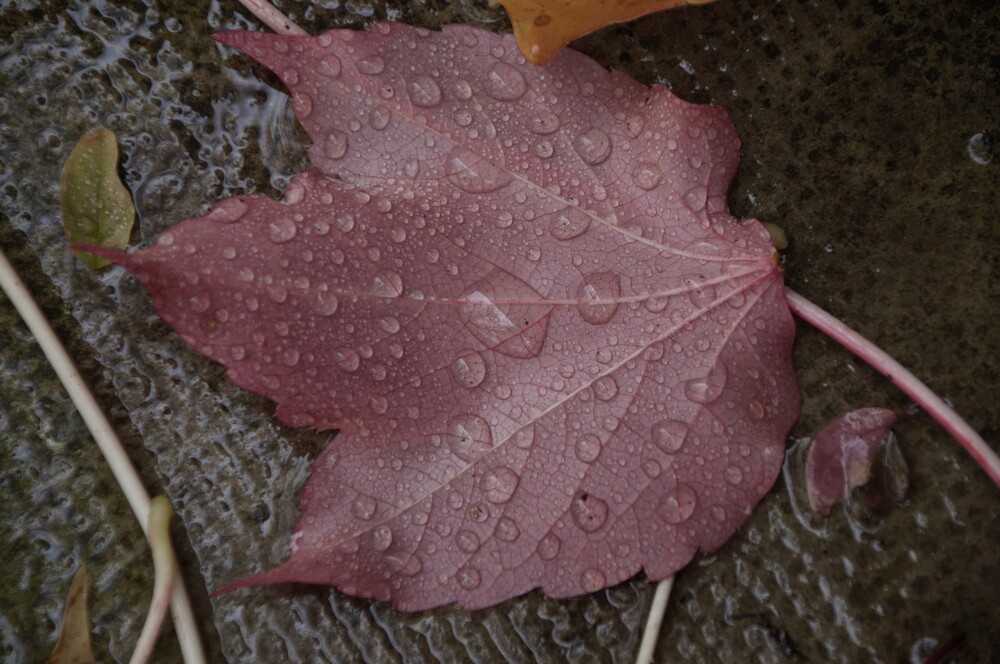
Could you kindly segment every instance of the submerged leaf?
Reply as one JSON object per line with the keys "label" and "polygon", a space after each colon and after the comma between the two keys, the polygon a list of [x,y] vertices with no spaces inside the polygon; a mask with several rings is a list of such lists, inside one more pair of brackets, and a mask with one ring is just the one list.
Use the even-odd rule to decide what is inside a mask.
{"label": "submerged leaf", "polygon": [[163,234],[154,247],[130,254],[107,252],[145,283],[161,316],[198,350],[226,365],[234,382],[278,402],[277,416],[287,424],[342,431],[314,463],[287,564],[232,586],[292,581],[335,585],[350,594],[389,600],[398,608],[419,609],[455,602],[468,609],[490,605],[538,587],[557,598],[595,591],[644,571],[651,580],[673,575],[700,550],[713,551],[733,534],[772,485],[781,467],[786,433],[798,415],[799,399],[790,353],[794,330],[769,235],[756,220],[740,224],[727,211],[725,193],[736,168],[739,143],[727,114],[716,108],[686,104],[661,86],[647,87],[567,50],[544,69],[522,65],[513,39],[458,25],[435,32],[382,23],[366,34],[343,30],[312,38],[229,31],[216,39],[251,54],[284,79],[299,119],[310,134],[313,169],[293,179],[280,202],[256,195],[231,199]]}
{"label": "submerged leaf", "polygon": [[509,15],[521,52],[530,62],[540,65],[548,63],[558,50],[573,40],[607,26],[628,21],[653,12],[688,5],[708,4],[716,0],[490,0],[491,4],[501,4]]}
{"label": "submerged leaf", "polygon": [[[84,243],[116,249],[126,248],[134,221],[135,210],[130,194],[117,175],[118,153],[116,137],[110,130],[96,129],[83,136],[74,148],[62,169],[60,183],[62,221],[69,243]],[[87,252],[75,251],[77,258],[97,269],[108,265],[110,261]]]}
{"label": "submerged leaf", "polygon": [[87,607],[88,597],[89,575],[85,567],[81,566],[71,584],[66,603],[57,643],[53,652],[48,660],[48,664],[89,664],[95,662],[91,647],[89,612]]}
{"label": "submerged leaf", "polygon": [[[865,484],[872,478],[872,468],[876,455],[898,418],[893,410],[872,407],[852,411],[826,425],[812,441],[806,460],[806,481],[810,505],[814,511],[823,514],[827,513],[832,506],[842,501],[857,487]],[[889,458],[893,497],[900,500],[906,489],[905,464],[897,449]],[[899,468],[903,469],[900,476]]]}

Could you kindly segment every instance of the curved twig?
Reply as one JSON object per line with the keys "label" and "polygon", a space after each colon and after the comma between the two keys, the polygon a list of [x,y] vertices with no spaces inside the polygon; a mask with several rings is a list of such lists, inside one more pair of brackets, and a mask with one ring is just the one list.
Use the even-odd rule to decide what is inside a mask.
{"label": "curved twig", "polygon": [[644,629],[639,651],[635,660],[636,664],[651,664],[669,599],[675,576],[670,576],[657,584],[653,599]]}

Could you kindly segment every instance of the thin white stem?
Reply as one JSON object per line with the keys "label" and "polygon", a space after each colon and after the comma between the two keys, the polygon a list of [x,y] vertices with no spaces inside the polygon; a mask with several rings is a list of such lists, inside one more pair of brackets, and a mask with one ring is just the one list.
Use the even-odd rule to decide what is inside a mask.
{"label": "thin white stem", "polygon": [[650,664],[652,660],[674,581],[674,575],[659,582],[656,588],[644,630],[641,644],[635,662],[639,664]]}
{"label": "thin white stem", "polygon": [[292,36],[296,35],[303,36],[309,34],[268,2],[264,0],[239,0],[245,7],[262,22],[276,33],[281,35]]}
{"label": "thin white stem", "polygon": [[[142,529],[146,532],[149,513],[149,497],[118,438],[80,374],[27,289],[1,250],[0,253],[0,286],[22,317],[63,384],[111,469]],[[179,579],[175,586],[171,601],[172,614],[184,661],[190,664],[203,664],[205,658],[192,607],[184,584]]]}
{"label": "thin white stem", "polygon": [[1000,457],[967,422],[915,376],[873,343],[827,312],[795,292],[786,288],[786,293],[791,310],[802,319],[814,326],[888,378],[952,435],[957,442],[962,445],[996,485],[1000,488]]}
{"label": "thin white stem", "polygon": [[163,620],[167,612],[177,576],[177,566],[169,534],[169,522],[173,512],[172,507],[167,497],[162,495],[151,499],[147,532],[147,538],[151,549],[154,566],[154,589],[147,618],[130,660],[130,664],[145,664],[151,655],[159,635]]}

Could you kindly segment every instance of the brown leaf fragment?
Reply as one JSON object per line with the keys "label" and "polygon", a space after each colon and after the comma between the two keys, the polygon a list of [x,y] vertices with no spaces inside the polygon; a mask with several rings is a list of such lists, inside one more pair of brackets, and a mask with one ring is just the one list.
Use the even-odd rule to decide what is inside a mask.
{"label": "brown leaf fragment", "polygon": [[662,10],[690,5],[707,4],[715,0],[490,0],[491,5],[501,4],[509,15],[520,50],[526,59],[535,64],[544,65],[553,57],[558,50],[576,38],[610,25],[629,21],[644,15]]}
{"label": "brown leaf fragment", "polygon": [[[62,221],[69,243],[85,243],[122,250],[128,243],[135,216],[135,210],[130,193],[117,176],[118,150],[115,134],[107,129],[96,129],[84,135],[74,148],[62,169],[60,183]],[[73,251],[78,258],[94,268],[100,268],[110,264],[106,259],[81,251]]]}
{"label": "brown leaf fragment", "polygon": [[87,664],[96,662],[91,648],[90,633],[90,623],[87,606],[88,597],[89,575],[85,567],[81,566],[71,584],[64,612],[58,641],[52,654],[48,660],[48,664]]}

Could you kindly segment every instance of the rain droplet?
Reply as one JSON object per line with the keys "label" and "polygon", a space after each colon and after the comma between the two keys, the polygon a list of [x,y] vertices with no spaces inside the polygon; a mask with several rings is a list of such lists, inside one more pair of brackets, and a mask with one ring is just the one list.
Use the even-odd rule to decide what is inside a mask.
{"label": "rain droplet", "polygon": [[507,228],[511,226],[513,222],[513,215],[508,211],[504,210],[504,211],[499,212],[495,220],[494,225],[498,228]]}
{"label": "rain droplet", "polygon": [[490,69],[487,75],[486,90],[487,94],[497,100],[502,101],[513,101],[524,95],[527,89],[527,83],[520,71],[513,66],[505,62],[497,62]]}
{"label": "rain droplet", "polygon": [[590,227],[591,217],[580,209],[573,207],[567,207],[560,211],[549,215],[549,231],[554,238],[561,240],[570,240],[583,234]]}
{"label": "rain droplet", "polygon": [[339,58],[332,54],[328,54],[320,59],[317,66],[318,71],[322,74],[330,78],[337,78],[340,74],[342,70],[342,64]]}
{"label": "rain droplet", "polygon": [[333,294],[323,291],[317,291],[314,308],[317,314],[324,316],[328,316],[332,315],[337,311],[339,304],[338,298]]}
{"label": "rain droplet", "polygon": [[543,112],[533,118],[529,126],[532,132],[541,135],[547,135],[557,131],[560,125],[560,121],[558,116],[551,112]]}
{"label": "rain droplet", "polygon": [[276,243],[282,243],[290,241],[295,237],[297,230],[295,222],[290,216],[280,216],[270,222],[268,228],[269,236],[272,242]]}
{"label": "rain droplet", "polygon": [[[233,198],[216,204],[208,216],[209,219],[225,223],[232,223],[237,221],[245,215],[248,209],[248,204],[237,198]],[[169,245],[172,241],[173,236],[170,234],[170,242],[166,241],[167,235],[166,233],[160,237],[160,244],[165,245]]]}
{"label": "rain droplet", "polygon": [[343,348],[334,352],[333,357],[336,364],[339,368],[345,371],[350,372],[357,370],[360,364],[360,357],[353,349]]}
{"label": "rain droplet", "polygon": [[460,316],[471,333],[486,346],[510,357],[522,359],[537,356],[542,348],[547,334],[551,307],[544,304],[544,298],[528,284],[507,272],[496,271],[475,284],[461,302],[459,309]]}
{"label": "rain droplet", "polygon": [[394,317],[390,316],[386,316],[380,319],[379,323],[382,330],[389,334],[396,334],[400,329],[400,322]]}
{"label": "rain droplet", "polygon": [[388,403],[385,397],[379,396],[375,396],[370,401],[370,406],[373,412],[377,414],[383,414],[387,411],[388,407]]}
{"label": "rain droplet", "polygon": [[368,75],[376,75],[382,72],[385,68],[385,62],[380,56],[369,56],[357,62],[357,69],[362,73]]}
{"label": "rain droplet", "polygon": [[331,130],[326,136],[323,143],[323,154],[329,159],[334,160],[338,160],[344,157],[347,151],[348,145],[348,138],[345,133],[335,130]]}
{"label": "rain droplet", "polygon": [[484,507],[480,505],[471,505],[467,514],[470,519],[478,523],[481,523],[487,520],[489,516],[489,511]]}
{"label": "rain droplet", "polygon": [[513,179],[512,174],[495,166],[483,157],[465,148],[455,147],[449,154],[447,161],[448,180],[461,189],[470,193],[489,193],[500,189],[508,185]]}
{"label": "rain droplet", "polygon": [[596,592],[605,587],[606,581],[605,575],[599,570],[591,568],[584,571],[581,576],[581,584],[585,592],[591,593]]}
{"label": "rain droplet", "polygon": [[550,157],[554,154],[554,146],[549,140],[544,140],[535,145],[534,152],[539,158],[546,159]]}
{"label": "rain droplet", "polygon": [[516,523],[511,519],[507,517],[501,517],[498,521],[496,529],[496,535],[499,540],[506,542],[512,542],[519,538],[520,530]]}
{"label": "rain droplet", "polygon": [[611,153],[612,147],[611,140],[607,133],[597,128],[591,128],[576,138],[573,143],[574,148],[583,161],[589,165],[597,165],[602,163],[607,160]]}
{"label": "rain droplet", "polygon": [[551,560],[557,556],[561,547],[561,540],[554,533],[549,533],[540,540],[537,549],[539,556],[544,560]]}
{"label": "rain droplet", "polygon": [[373,532],[374,542],[374,546],[377,551],[384,551],[388,549],[392,542],[393,536],[391,529],[387,526],[383,525],[376,528]]}
{"label": "rain droplet", "polygon": [[303,92],[299,91],[293,93],[292,100],[292,107],[297,117],[301,120],[308,118],[313,108],[313,102],[310,96]]}
{"label": "rain droplet", "polygon": [[752,419],[760,421],[759,420],[763,419],[766,413],[765,408],[761,402],[755,399],[751,399],[748,405],[749,413]]}
{"label": "rain droplet", "polygon": [[467,100],[471,98],[473,94],[473,91],[469,83],[461,79],[457,79],[452,85],[452,92],[456,99],[461,100]]}
{"label": "rain droplet", "polygon": [[724,474],[726,481],[733,485],[737,485],[741,483],[743,479],[743,473],[738,466],[731,465],[726,467]]}
{"label": "rain droplet", "polygon": [[644,190],[651,190],[657,187],[661,181],[662,177],[662,171],[658,165],[654,163],[644,163],[636,167],[633,171],[632,176],[634,181],[637,186]]}
{"label": "rain droplet", "polygon": [[705,208],[707,202],[708,192],[706,186],[698,185],[688,190],[683,196],[683,200],[690,210],[697,212]]}
{"label": "rain droplet", "polygon": [[727,519],[727,514],[724,508],[720,506],[716,505],[711,508],[710,512],[712,516],[717,522],[722,523]]}
{"label": "rain droplet", "polygon": [[516,447],[523,449],[529,449],[532,445],[534,441],[535,431],[534,425],[529,425],[520,429],[513,434],[513,442]]}
{"label": "rain droplet", "polygon": [[674,493],[666,495],[660,502],[656,509],[658,515],[669,524],[679,524],[688,520],[695,510],[697,503],[697,495],[691,487],[685,484],[679,484]]}
{"label": "rain droplet", "polygon": [[593,324],[603,324],[610,320],[618,308],[618,299],[620,295],[620,279],[618,275],[612,272],[606,271],[602,272],[595,272],[585,275],[576,292],[576,296],[579,301],[578,309],[582,318],[587,322]]}
{"label": "rain droplet", "polygon": [[682,422],[675,420],[663,420],[653,425],[652,430],[652,438],[655,444],[662,450],[668,454],[675,454],[682,448],[684,444],[689,431],[688,425]]}
{"label": "rain droplet", "polygon": [[377,505],[374,497],[363,495],[357,497],[352,504],[352,513],[355,518],[362,520],[369,520],[374,516]]}
{"label": "rain droplet", "polygon": [[656,460],[651,459],[642,460],[641,467],[644,473],[650,478],[656,478],[661,474],[662,468]]}
{"label": "rain droplet", "polygon": [[504,503],[509,501],[513,495],[518,485],[520,477],[511,470],[507,468],[499,468],[490,471],[486,474],[483,480],[483,487],[487,500],[496,504]]}
{"label": "rain droplet", "polygon": [[459,569],[456,573],[456,577],[461,587],[466,590],[472,590],[478,587],[481,582],[481,576],[478,570],[473,567],[466,566]]}
{"label": "rain droplet", "polygon": [[387,298],[398,298],[402,293],[403,287],[401,278],[397,273],[387,270],[379,271],[373,278],[371,292],[373,296]]}
{"label": "rain droplet", "polygon": [[599,456],[602,450],[602,444],[599,438],[593,434],[586,434],[577,439],[575,447],[575,452],[578,459],[586,463],[590,463],[596,460]]}
{"label": "rain droplet", "polygon": [[645,122],[641,116],[631,116],[626,120],[625,127],[626,134],[631,138],[638,138],[642,131]]}
{"label": "rain droplet", "polygon": [[441,101],[442,96],[440,88],[434,80],[426,76],[418,76],[408,82],[407,87],[407,91],[412,102],[415,106],[422,107],[432,107],[438,105]]}
{"label": "rain droplet", "polygon": [[718,361],[706,377],[689,380],[685,384],[685,395],[692,401],[702,404],[707,404],[713,402],[722,394],[728,378],[727,370],[724,364]]}
{"label": "rain droplet", "polygon": [[456,533],[456,542],[460,550],[466,553],[474,553],[480,549],[480,540],[477,534],[469,530],[464,529]]}
{"label": "rain droplet", "polygon": [[468,463],[474,463],[493,448],[493,438],[491,426],[482,418],[473,414],[465,414],[453,418],[449,421],[447,436],[449,446],[453,454],[460,459]]}
{"label": "rain droplet", "polygon": [[469,389],[476,387],[482,383],[485,378],[487,370],[484,358],[481,354],[475,351],[463,351],[459,356],[450,366],[451,374],[460,385]]}
{"label": "rain droplet", "polygon": [[597,379],[594,384],[594,388],[595,394],[600,401],[609,401],[617,395],[618,391],[618,385],[614,378],[608,374]]}
{"label": "rain droplet", "polygon": [[583,532],[592,533],[601,528],[606,522],[608,514],[608,506],[606,502],[587,493],[576,495],[570,506],[570,511],[574,521]]}

